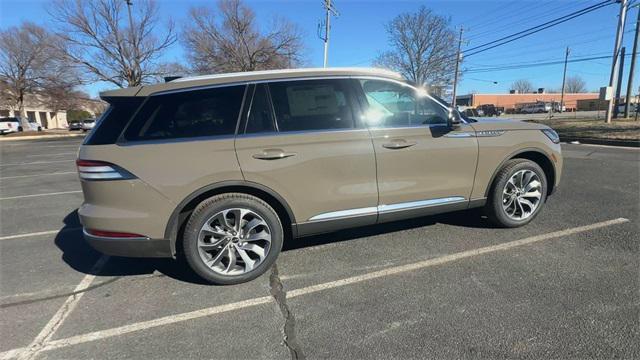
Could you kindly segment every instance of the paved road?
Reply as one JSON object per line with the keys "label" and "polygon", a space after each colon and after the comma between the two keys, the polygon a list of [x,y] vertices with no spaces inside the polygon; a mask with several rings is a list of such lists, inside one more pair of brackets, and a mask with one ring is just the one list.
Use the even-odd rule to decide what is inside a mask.
{"label": "paved road", "polygon": [[296,240],[288,245],[273,271],[246,285],[219,287],[205,285],[180,264],[170,260],[104,258],[83,243],[75,210],[82,200],[73,162],[79,139],[0,142],[0,358],[242,358],[454,358],[640,358],[639,203],[640,151],[581,145],[564,145],[565,175],[560,188],[534,223],[519,229],[494,229],[475,214],[462,212]]}

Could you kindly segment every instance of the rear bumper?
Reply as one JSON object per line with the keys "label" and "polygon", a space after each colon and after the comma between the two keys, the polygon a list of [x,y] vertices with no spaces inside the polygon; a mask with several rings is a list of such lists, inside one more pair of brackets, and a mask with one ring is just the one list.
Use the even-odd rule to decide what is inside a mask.
{"label": "rear bumper", "polygon": [[84,238],[93,248],[102,253],[107,255],[129,257],[172,257],[170,241],[165,239],[151,239],[146,237],[134,238],[116,238],[95,236],[88,233],[83,229]]}

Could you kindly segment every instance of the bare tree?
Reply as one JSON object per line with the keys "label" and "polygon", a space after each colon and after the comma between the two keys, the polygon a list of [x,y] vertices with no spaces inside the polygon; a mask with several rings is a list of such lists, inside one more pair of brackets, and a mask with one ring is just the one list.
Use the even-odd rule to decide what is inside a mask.
{"label": "bare tree", "polygon": [[567,77],[565,87],[565,92],[568,93],[582,93],[586,92],[586,83],[580,76],[576,75],[575,76],[571,76]]}
{"label": "bare tree", "polygon": [[63,89],[65,93],[59,97],[66,97],[69,91],[78,83],[78,79],[74,71],[59,56],[54,45],[56,41],[54,37],[43,28],[32,23],[26,22],[18,27],[13,27],[0,32],[0,82],[2,90],[2,101],[18,112],[23,121],[27,122],[24,110],[25,101],[28,97],[30,101],[39,102],[47,102],[50,97],[50,90],[54,88]]}
{"label": "bare tree", "polygon": [[514,81],[511,86],[511,90],[515,90],[519,93],[529,93],[533,92],[534,88],[533,84],[528,80],[526,79],[521,79]]}
{"label": "bare tree", "polygon": [[[161,33],[155,29],[159,23],[158,8],[154,0],[137,0],[131,5],[122,0],[56,0],[50,9],[50,13],[59,24],[57,34],[61,40],[61,50],[67,59],[81,68],[90,80],[105,81],[120,87],[136,86],[162,75],[162,67],[157,61],[176,40],[173,24],[170,20],[165,31]],[[131,11],[131,16],[124,15],[126,11]],[[125,9],[128,5],[133,8]]]}
{"label": "bare tree", "polygon": [[385,26],[391,50],[381,53],[374,62],[378,66],[388,68],[399,72],[406,78],[420,85],[440,86],[452,83],[455,60],[455,34],[450,27],[450,20],[435,14],[430,10],[423,6],[417,12],[400,14]]}
{"label": "bare tree", "polygon": [[297,25],[284,19],[274,19],[272,27],[267,31],[261,31],[258,27],[254,11],[246,6],[239,0],[219,0],[217,13],[209,8],[201,7],[190,9],[188,22],[182,36],[183,44],[186,50],[189,63],[194,71],[200,73],[211,73],[260,70],[295,67],[302,63],[303,44],[301,33]]}

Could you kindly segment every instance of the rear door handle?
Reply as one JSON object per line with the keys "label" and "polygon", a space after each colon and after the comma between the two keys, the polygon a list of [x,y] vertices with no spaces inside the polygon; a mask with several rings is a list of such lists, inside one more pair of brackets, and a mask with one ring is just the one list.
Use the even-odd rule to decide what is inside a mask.
{"label": "rear door handle", "polygon": [[394,139],[390,142],[382,145],[384,148],[391,149],[401,149],[410,147],[416,145],[416,141],[407,141],[404,139]]}
{"label": "rear door handle", "polygon": [[280,149],[265,149],[260,153],[254,154],[251,156],[255,159],[264,160],[273,160],[282,159],[294,156],[296,155],[296,153],[286,152],[284,150]]}

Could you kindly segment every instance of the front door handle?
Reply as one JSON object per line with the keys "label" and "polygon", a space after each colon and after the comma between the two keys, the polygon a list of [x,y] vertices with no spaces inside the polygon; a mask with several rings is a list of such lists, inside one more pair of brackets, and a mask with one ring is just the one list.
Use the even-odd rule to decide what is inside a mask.
{"label": "front door handle", "polygon": [[416,141],[407,141],[404,139],[392,139],[391,142],[381,145],[385,148],[390,149],[401,149],[410,147],[416,145]]}
{"label": "front door handle", "polygon": [[284,150],[280,149],[265,149],[260,153],[254,154],[251,156],[255,159],[264,160],[273,160],[282,159],[294,156],[297,154],[295,153],[285,152]]}

